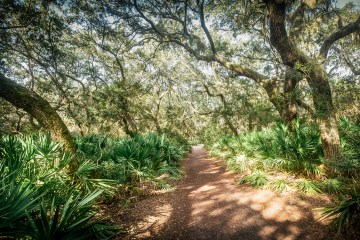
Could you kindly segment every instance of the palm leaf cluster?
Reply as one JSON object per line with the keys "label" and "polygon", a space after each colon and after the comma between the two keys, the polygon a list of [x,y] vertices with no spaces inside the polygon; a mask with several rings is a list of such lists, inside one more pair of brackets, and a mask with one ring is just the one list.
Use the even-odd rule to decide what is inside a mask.
{"label": "palm leaf cluster", "polygon": [[333,162],[332,168],[338,172],[345,176],[348,176],[354,178],[359,178],[360,168],[360,124],[352,121],[346,118],[342,118],[340,122],[340,129],[342,148],[343,148],[344,160],[342,161]]}
{"label": "palm leaf cluster", "polygon": [[129,184],[143,181],[144,180],[153,180],[157,177],[165,173],[175,177],[179,176],[179,171],[180,161],[182,157],[188,150],[188,143],[183,141],[177,141],[178,139],[171,138],[164,134],[160,135],[151,132],[150,134],[138,135],[132,138],[126,138],[120,139],[97,136],[91,136],[87,138],[77,138],[77,143],[80,154],[85,156],[98,164],[100,167],[99,172],[102,178],[115,180],[122,184]]}
{"label": "palm leaf cluster", "polygon": [[279,124],[272,129],[267,131],[263,134],[259,133],[259,132],[251,134],[245,137],[244,145],[245,151],[248,155],[253,155],[261,159],[265,160],[274,167],[284,169],[293,172],[300,173],[306,176],[317,176],[322,174],[319,166],[322,162],[323,154],[321,148],[320,136],[317,130],[310,126],[305,126],[297,122],[293,131],[291,131],[285,124]]}
{"label": "palm leaf cluster", "polygon": [[244,155],[248,158],[247,166],[253,168],[262,168],[281,169],[302,174],[306,176],[318,176],[322,174],[320,167],[323,156],[319,133],[314,127],[301,124],[298,121],[292,131],[285,124],[279,124],[272,128],[256,132],[245,133],[237,137],[222,137],[211,146],[211,153],[228,160],[233,165],[238,162],[243,165],[239,169],[244,169],[244,162],[236,161],[240,156]]}
{"label": "palm leaf cluster", "polygon": [[[221,136],[214,142],[209,142],[210,153],[227,161],[229,168],[242,173],[247,169],[251,170],[250,174],[239,179],[237,183],[248,183],[255,186],[266,187],[280,192],[285,190],[289,187],[293,187],[304,193],[312,194],[321,193],[327,193],[338,197],[338,201],[321,209],[325,218],[330,217],[339,228],[339,232],[345,228],[359,229],[360,211],[359,177],[360,171],[360,124],[345,118],[340,120],[340,133],[344,158],[339,161],[326,163],[328,172],[324,172],[323,163],[323,154],[318,130],[311,125],[307,125],[297,122],[291,131],[288,126],[282,124],[266,129],[243,134],[237,137],[231,136]],[[295,174],[296,178],[284,179],[268,179],[266,174],[275,170],[283,170]],[[299,179],[299,176],[305,177]]]}
{"label": "palm leaf cluster", "polygon": [[49,135],[33,135],[22,137],[9,136],[0,138],[0,235],[12,236],[16,238],[47,239],[105,239],[115,234],[117,227],[94,220],[95,210],[94,206],[96,198],[101,194],[103,190],[88,191],[79,183],[73,184],[74,179],[66,175],[64,168],[70,160],[71,156],[62,150],[60,145],[51,141]]}
{"label": "palm leaf cluster", "polygon": [[319,209],[322,211],[322,218],[332,218],[332,223],[338,227],[338,233],[345,229],[343,228],[352,226],[359,235],[360,223],[360,195],[356,188],[351,189],[353,190],[348,191],[346,195],[342,195],[338,202],[325,206]]}

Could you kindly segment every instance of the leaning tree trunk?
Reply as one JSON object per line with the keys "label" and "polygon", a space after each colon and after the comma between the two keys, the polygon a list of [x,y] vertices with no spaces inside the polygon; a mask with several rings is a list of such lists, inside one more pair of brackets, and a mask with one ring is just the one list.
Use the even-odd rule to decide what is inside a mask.
{"label": "leaning tree trunk", "polygon": [[133,137],[137,135],[137,132],[136,127],[133,123],[131,118],[128,114],[124,114],[124,117],[123,115],[122,120],[124,124],[124,132],[131,137]]}
{"label": "leaning tree trunk", "polygon": [[239,136],[239,134],[236,127],[234,126],[228,116],[225,115],[227,114],[223,114],[223,118],[225,122],[225,123],[231,131],[235,136]]}
{"label": "leaning tree trunk", "polygon": [[[269,15],[270,31],[270,41],[280,55],[284,64],[292,68],[305,74],[312,91],[313,100],[316,112],[316,117],[319,124],[323,149],[326,159],[341,159],[341,153],[340,140],[337,123],[331,95],[331,91],[327,76],[324,69],[324,65],[315,60],[308,57],[302,52],[289,40],[285,26],[286,9],[287,1],[283,0],[263,0],[267,6]],[[299,65],[304,66],[304,70],[302,70],[296,66]]]}
{"label": "leaning tree trunk", "polygon": [[162,130],[158,120],[157,117],[153,117],[153,120],[156,130],[157,133],[160,134],[162,133]]}
{"label": "leaning tree trunk", "polygon": [[298,112],[296,100],[295,91],[297,83],[297,78],[296,74],[298,74],[292,68],[288,67],[286,71],[284,83],[284,87],[283,91],[284,95],[284,103],[283,105],[282,116],[281,116],[283,120],[289,127],[292,131],[295,127],[295,122],[297,118],[298,114]]}
{"label": "leaning tree trunk", "polygon": [[57,113],[46,100],[36,93],[30,90],[11,80],[0,73],[0,97],[6,100],[16,107],[21,108],[37,120],[42,127],[49,130],[52,137],[63,144],[65,150],[66,150],[73,154],[73,160],[69,164],[68,168],[68,172],[71,173],[76,172],[78,168],[78,162],[76,156],[76,149],[72,138],[66,126],[59,115]]}
{"label": "leaning tree trunk", "polygon": [[322,144],[324,155],[326,159],[341,159],[342,157],[340,139],[338,129],[338,125],[332,99],[331,88],[325,71],[323,66],[315,62],[310,67],[312,70],[310,76],[307,80],[312,90],[313,101],[316,113],[316,118],[318,122],[320,130]]}

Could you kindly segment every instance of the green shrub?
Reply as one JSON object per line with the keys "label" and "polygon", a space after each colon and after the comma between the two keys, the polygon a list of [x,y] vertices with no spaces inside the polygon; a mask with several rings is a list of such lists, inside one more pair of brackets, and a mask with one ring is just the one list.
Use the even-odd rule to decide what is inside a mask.
{"label": "green shrub", "polygon": [[240,173],[244,172],[247,166],[247,160],[245,156],[241,155],[234,157],[228,160],[227,163],[228,167],[232,170],[236,172],[240,172]]}
{"label": "green shrub", "polygon": [[151,134],[139,135],[133,138],[117,139],[94,135],[77,138],[76,142],[78,149],[80,165],[76,173],[71,178],[66,174],[65,167],[72,160],[70,155],[62,150],[61,145],[51,141],[49,134],[34,134],[29,136],[19,137],[10,136],[0,138],[0,234],[4,234],[19,237],[27,236],[36,239],[105,239],[112,235],[118,230],[116,226],[94,220],[94,200],[103,192],[110,194],[115,190],[115,185],[119,183],[130,184],[147,180],[152,180],[163,188],[170,188],[166,182],[157,180],[156,177],[166,173],[175,178],[180,176],[180,161],[188,147],[183,139],[174,135],[171,139],[164,135]]}
{"label": "green shrub", "polygon": [[[360,124],[345,118],[340,119],[340,129],[341,142],[343,153],[343,159],[332,162],[325,162],[324,158],[318,129],[312,125],[307,125],[297,122],[293,130],[290,130],[286,125],[278,124],[274,127],[258,131],[240,134],[238,137],[228,136],[219,137],[214,141],[207,142],[211,155],[221,158],[226,160],[229,167],[234,170],[242,172],[247,168],[253,171],[253,173],[238,180],[238,183],[249,183],[255,186],[263,186],[268,181],[264,172],[276,170],[284,170],[305,177],[315,178],[319,179],[329,177],[321,182],[307,179],[295,182],[294,186],[304,193],[316,193],[323,192],[337,196],[340,200],[336,203],[323,209],[325,217],[335,217],[334,223],[338,224],[340,231],[345,225],[354,229],[360,229],[359,222],[359,194],[355,191],[353,186],[358,186],[360,174]],[[277,180],[269,183],[269,188],[280,192],[287,188],[286,182],[282,180]],[[214,139],[214,135],[212,137],[208,139]],[[322,167],[326,163],[326,168]]]}
{"label": "green shrub", "polygon": [[[253,163],[253,167],[264,169],[280,169],[301,174],[305,176],[321,177],[324,173],[320,166],[323,162],[323,155],[319,132],[315,127],[302,124],[298,121],[292,131],[285,124],[279,124],[270,129],[266,129],[260,132],[253,132],[245,133],[237,137],[221,137],[209,147],[212,155],[228,160],[232,169],[237,169],[235,159],[245,154],[247,158],[257,158],[257,163]],[[239,162],[239,169],[243,169],[244,164],[250,166],[250,164]]]}
{"label": "green shrub", "polygon": [[256,171],[251,174],[247,176],[243,177],[239,179],[238,179],[237,183],[239,184],[246,183],[250,184],[253,186],[259,187],[263,186],[267,184],[268,180],[266,176],[263,172],[259,171]]}
{"label": "green shrub", "polygon": [[0,142],[0,161],[2,161],[7,171],[16,173],[16,176],[23,181],[32,183],[34,185],[38,186],[40,192],[59,193],[59,195],[66,195],[68,188],[69,178],[65,172],[65,167],[71,160],[71,156],[67,153],[63,151],[60,145],[51,141],[49,134],[41,135],[34,135],[36,134],[22,137],[7,136],[2,138]]}
{"label": "green shrub", "polygon": [[304,179],[305,180],[301,180],[295,183],[295,185],[300,191],[304,193],[315,194],[320,193],[321,191],[318,187],[316,183],[315,182],[310,180]]}
{"label": "green shrub", "polygon": [[340,121],[340,133],[343,147],[344,153],[347,158],[356,159],[360,162],[360,124],[357,124],[350,120],[346,118],[341,118]]}
{"label": "green shrub", "polygon": [[340,195],[347,191],[347,186],[342,180],[338,178],[333,178],[335,179],[326,179],[318,184],[317,185],[319,189],[323,192],[330,194]]}
{"label": "green shrub", "polygon": [[[64,169],[71,159],[70,155],[63,151],[60,145],[51,141],[49,135],[32,135],[21,137],[8,136],[0,138],[0,235],[7,235],[17,237],[31,237],[35,239],[78,239],[87,239],[116,233],[109,230],[113,227],[93,220],[92,208],[94,204],[93,200],[103,191],[94,190],[97,186],[103,186],[103,182],[97,182],[91,185],[94,189],[89,189],[90,181],[95,181],[100,179],[86,179],[91,167],[85,163],[81,165],[76,175],[79,180],[73,182],[74,178],[69,178]],[[94,230],[87,234],[86,228],[90,227]],[[72,195],[77,194],[76,201]]]}
{"label": "green shrub", "polygon": [[360,223],[359,225],[360,219],[360,195],[357,190],[354,188],[345,195],[343,195],[339,201],[333,204],[320,208],[318,209],[323,212],[322,215],[323,218],[333,218],[332,223],[333,224],[338,226],[338,232],[340,232],[345,226],[348,227],[352,226],[359,235]]}
{"label": "green shrub", "polygon": [[37,199],[42,196],[38,192],[36,186],[19,178],[17,172],[8,172],[5,166],[4,161],[0,161],[0,207],[0,235],[19,236],[23,236],[27,231],[27,217],[26,212],[32,212],[38,210]]}
{"label": "green shrub", "polygon": [[75,137],[75,144],[77,148],[77,154],[81,157],[88,159],[91,159],[96,160],[101,157],[101,158],[105,158],[106,156],[101,155],[105,152],[104,150],[109,144],[109,138],[105,136],[94,134],[90,134],[88,135]]}
{"label": "green shrub", "polygon": [[189,145],[186,140],[177,134],[172,134],[168,133],[160,135],[153,133],[138,135],[131,138],[124,138],[120,139],[104,137],[93,135],[90,137],[79,137],[76,141],[79,148],[78,152],[86,158],[96,161],[96,166],[100,166],[97,172],[101,178],[115,180],[122,184],[131,184],[148,180],[152,180],[164,173],[168,173],[173,177],[178,177],[180,173],[180,161],[183,156],[189,149]]}
{"label": "green shrub", "polygon": [[270,189],[271,189],[275,191],[280,192],[280,193],[288,189],[289,187],[289,186],[284,180],[278,179],[280,180],[277,180],[270,182]]}
{"label": "green shrub", "polygon": [[340,128],[341,141],[343,153],[343,159],[340,161],[336,161],[331,163],[331,167],[333,171],[341,175],[357,179],[359,178],[360,168],[360,125],[355,123],[350,120],[346,118],[342,118],[340,121]]}
{"label": "green shrub", "polygon": [[351,231],[355,231],[358,237],[359,235],[360,223],[360,195],[358,189],[359,183],[360,161],[360,125],[346,118],[342,118],[340,121],[340,128],[339,128],[343,153],[344,158],[340,161],[332,162],[330,166],[333,172],[334,172],[342,178],[330,179],[324,182],[321,188],[330,193],[338,195],[338,201],[332,204],[326,206],[320,209],[323,213],[323,218],[332,218],[332,224],[337,225],[339,233],[349,229]]}
{"label": "green shrub", "polygon": [[[101,193],[101,191],[95,191],[84,196],[80,194],[76,196],[71,195],[63,204],[55,204],[55,197],[51,203],[46,202],[44,199],[40,202],[40,212],[27,214],[32,228],[26,233],[34,239],[78,239],[94,239],[99,235],[95,232],[101,230],[101,225],[108,226],[97,221],[91,221],[95,214],[93,207],[94,201]],[[102,233],[103,239],[108,238],[108,233],[112,237],[116,232],[107,231]]]}

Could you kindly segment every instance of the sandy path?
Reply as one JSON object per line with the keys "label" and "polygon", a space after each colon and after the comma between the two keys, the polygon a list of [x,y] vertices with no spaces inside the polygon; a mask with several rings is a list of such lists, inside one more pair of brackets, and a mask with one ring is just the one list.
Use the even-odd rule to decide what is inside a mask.
{"label": "sandy path", "polygon": [[318,197],[277,194],[271,191],[259,189],[243,185],[239,186],[235,182],[235,175],[226,170],[222,162],[209,158],[202,146],[198,145],[192,148],[192,152],[184,162],[184,167],[186,175],[182,180],[177,182],[175,190],[156,193],[138,202],[120,217],[128,226],[129,234],[125,239],[217,239],[253,239],[333,239],[329,236],[325,236],[325,224],[318,221],[319,213],[312,209],[322,204]]}

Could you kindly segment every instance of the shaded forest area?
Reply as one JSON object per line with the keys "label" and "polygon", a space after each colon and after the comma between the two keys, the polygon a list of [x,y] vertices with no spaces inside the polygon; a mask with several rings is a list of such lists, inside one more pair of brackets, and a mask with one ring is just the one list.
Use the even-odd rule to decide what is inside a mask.
{"label": "shaded forest area", "polygon": [[22,1],[2,0],[0,8],[0,235],[38,239],[106,239],[124,233],[121,225],[115,223],[99,208],[100,204],[126,203],[135,196],[152,189],[170,189],[169,180],[182,178],[181,161],[190,150],[190,144],[204,143],[212,156],[225,160],[230,169],[242,175],[237,184],[248,184],[281,192],[291,190],[306,194],[322,193],[331,196],[333,203],[321,209],[324,217],[330,217],[339,234],[359,234],[360,198],[360,60],[360,7],[358,3],[327,0],[241,0],[237,1],[195,0],[160,1],[154,0],[84,1],[80,0],[54,1],[26,0]]}

